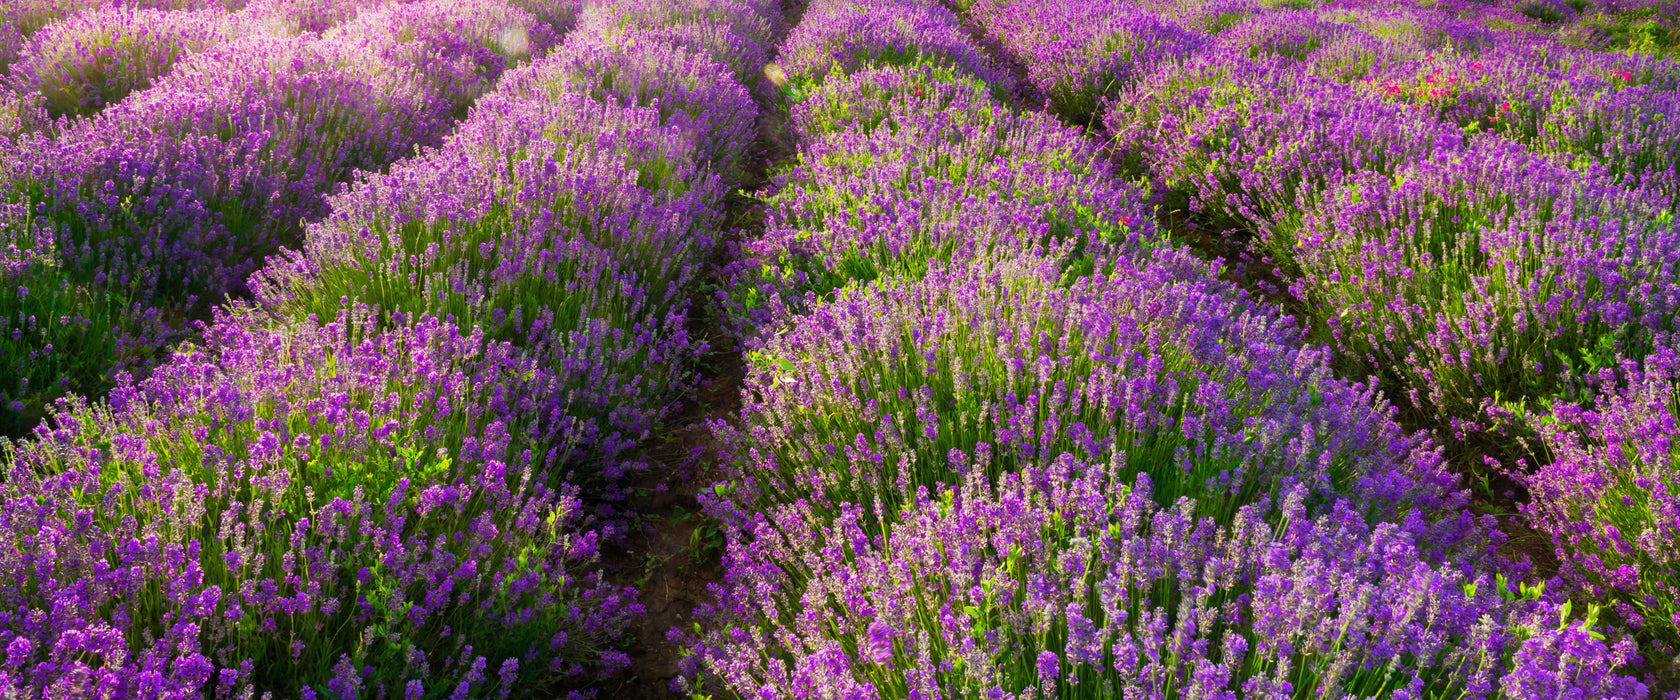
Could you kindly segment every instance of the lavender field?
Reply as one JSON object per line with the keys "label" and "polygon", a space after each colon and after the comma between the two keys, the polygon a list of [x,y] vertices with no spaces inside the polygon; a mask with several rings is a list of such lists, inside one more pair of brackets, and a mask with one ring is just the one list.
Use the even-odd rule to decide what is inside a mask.
{"label": "lavender field", "polygon": [[801,699],[1680,698],[1680,0],[9,0],[0,10],[0,698],[678,698]]}

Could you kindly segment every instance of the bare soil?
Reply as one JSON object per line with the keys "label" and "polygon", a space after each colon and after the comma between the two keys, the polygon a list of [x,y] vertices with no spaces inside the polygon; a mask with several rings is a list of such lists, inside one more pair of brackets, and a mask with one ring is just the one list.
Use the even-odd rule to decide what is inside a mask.
{"label": "bare soil", "polygon": [[[730,245],[760,236],[764,227],[763,203],[754,196],[740,193],[727,201],[720,236],[710,258],[708,278],[693,291],[690,332],[706,339],[711,350],[698,364],[702,382],[686,409],[647,450],[648,469],[635,480],[627,509],[637,515],[641,527],[603,557],[609,578],[638,588],[646,613],[631,629],[635,640],[627,650],[632,660],[630,671],[599,689],[601,699],[662,700],[687,697],[673,688],[683,656],[682,646],[667,637],[673,629],[693,630],[695,608],[712,599],[708,586],[723,581],[721,535],[701,512],[699,496],[720,477],[721,447],[708,425],[713,421],[735,421],[740,412],[744,365],[738,342],[715,316],[710,294],[722,283],[720,273],[730,262]],[[776,166],[792,156],[794,149],[784,104],[765,104],[742,192],[763,193]],[[782,0],[789,27],[796,26],[803,4],[800,0]]]}
{"label": "bare soil", "polygon": [[685,697],[671,689],[683,655],[680,646],[666,637],[672,628],[690,629],[694,623],[693,610],[711,597],[707,587],[722,580],[720,543],[700,512],[698,494],[715,482],[718,446],[706,424],[709,419],[727,419],[739,410],[742,371],[739,353],[720,352],[710,359],[713,375],[704,380],[688,419],[671,430],[650,469],[634,482],[636,494],[627,506],[643,518],[643,530],[630,534],[621,548],[606,555],[607,572],[621,583],[636,585],[647,613],[633,625],[634,644],[627,650],[633,662],[628,673],[603,688],[601,697],[647,700]]}

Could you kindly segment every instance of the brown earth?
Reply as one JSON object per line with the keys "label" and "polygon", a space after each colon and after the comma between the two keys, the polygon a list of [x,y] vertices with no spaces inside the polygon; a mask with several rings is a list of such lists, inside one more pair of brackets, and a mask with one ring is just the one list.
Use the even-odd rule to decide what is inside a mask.
{"label": "brown earth", "polygon": [[[690,331],[706,339],[711,350],[700,362],[701,383],[691,402],[649,449],[646,458],[650,466],[633,484],[633,495],[626,507],[637,515],[641,529],[628,535],[622,546],[609,550],[603,559],[610,578],[637,587],[647,612],[631,628],[635,640],[627,650],[633,662],[627,674],[599,689],[601,699],[658,700],[687,697],[671,688],[683,657],[681,646],[666,637],[673,628],[689,630],[695,625],[694,608],[712,599],[707,587],[722,580],[722,536],[702,514],[698,496],[719,478],[720,445],[707,425],[714,420],[734,420],[740,411],[744,364],[737,341],[714,316],[710,295],[721,282],[719,273],[729,262],[729,245],[758,236],[764,228],[763,202],[747,194],[737,194],[727,201],[721,238],[711,254],[709,278],[694,290]],[[795,153],[783,104],[765,104],[743,192],[763,193],[775,168]],[[783,0],[789,28],[797,24],[801,0]]]}

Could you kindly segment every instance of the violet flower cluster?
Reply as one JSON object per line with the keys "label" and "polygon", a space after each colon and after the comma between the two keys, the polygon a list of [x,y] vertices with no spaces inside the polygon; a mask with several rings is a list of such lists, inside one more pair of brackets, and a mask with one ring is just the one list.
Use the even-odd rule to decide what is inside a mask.
{"label": "violet flower cluster", "polygon": [[1680,130],[1668,116],[1676,110],[1675,62],[1540,45],[1495,43],[1468,54],[1428,54],[1412,57],[1366,76],[1359,84],[1370,93],[1423,108],[1440,119],[1471,129],[1496,133],[1529,146],[1533,150],[1601,164],[1630,189],[1651,188],[1671,206],[1680,201],[1680,167],[1671,155],[1680,147]]}
{"label": "violet flower cluster", "polygon": [[1147,77],[1112,106],[1105,118],[1123,167],[1136,176],[1149,177],[1162,191],[1168,206],[1182,206],[1206,220],[1207,226],[1249,233],[1289,229],[1302,208],[1313,203],[1318,193],[1355,172],[1388,172],[1418,157],[1461,149],[1465,138],[1460,129],[1408,113],[1404,108],[1361,95],[1341,85],[1290,68],[1293,60],[1274,56],[1249,57],[1246,51],[1235,54],[1209,53]]}
{"label": "violet flower cluster", "polygon": [[[1277,274],[1344,369],[1371,377],[1464,448],[1488,430],[1540,430],[1557,462],[1526,478],[1537,496],[1529,514],[1557,543],[1568,594],[1605,604],[1645,645],[1648,674],[1673,659],[1673,631],[1639,606],[1666,599],[1660,546],[1627,545],[1618,528],[1650,533],[1653,512],[1647,468],[1605,460],[1641,450],[1665,455],[1667,440],[1651,428],[1629,438],[1631,415],[1653,415],[1663,400],[1602,391],[1620,361],[1634,393],[1641,358],[1666,346],[1675,315],[1676,267],[1674,101],[1676,63],[1658,46],[1627,54],[1610,51],[1629,39],[1602,33],[1616,22],[1653,16],[1651,7],[1604,3],[1408,3],[1397,6],[1353,1],[1270,9],[1243,3],[1194,3],[1160,16],[1202,36],[1195,51],[1133,78],[1099,109],[1123,172],[1155,183],[1161,204],[1189,215],[1190,224],[1248,245],[1246,259]],[[1033,27],[1053,25],[1055,12],[1000,2],[975,4],[983,25],[1033,70],[1052,70],[1054,62],[1034,51]],[[1520,695],[1564,693],[1520,653],[1502,692]],[[1140,2],[1105,5],[1089,25],[1151,7]],[[1544,648],[1556,650],[1572,644],[1561,637]]]}
{"label": "violet flower cluster", "polygon": [[513,348],[429,316],[386,332],[361,308],[327,322],[264,327],[254,315],[225,314],[207,331],[204,348],[185,347],[143,381],[120,380],[107,405],[74,400],[55,417],[55,426],[9,452],[0,498],[0,558],[9,574],[0,585],[0,648],[6,649],[0,689],[24,697],[248,697],[253,691],[285,697],[353,697],[376,691],[408,697],[482,696],[545,680],[612,671],[620,656],[609,648],[640,608],[631,591],[604,582],[590,564],[597,556],[598,534],[578,527],[582,510],[575,487],[555,486],[556,460],[528,437],[527,400],[544,373]]}
{"label": "violet flower cluster", "polygon": [[171,70],[178,60],[224,40],[223,11],[179,12],[118,7],[84,12],[52,24],[32,36],[12,68],[8,81],[12,89],[22,93],[38,92],[50,116],[91,114],[120,101],[130,93],[144,89]]}
{"label": "violet flower cluster", "polygon": [[[695,384],[707,342],[692,325],[737,189],[750,182],[762,103],[785,100],[796,154],[762,193],[764,234],[734,245],[712,299],[747,353],[741,414],[712,426],[726,457],[703,503],[725,535],[725,578],[687,631],[680,690],[745,698],[1140,697],[1648,698],[1664,696],[1680,639],[1675,451],[1680,244],[1675,0],[1100,0],[812,0],[787,37],[778,0],[16,0],[0,16],[0,363],[0,433],[47,423],[0,456],[0,694],[33,697],[509,697],[590,686],[624,672],[637,591],[603,579],[599,547],[619,532],[625,473]],[[1509,422],[1545,440],[1523,513],[1556,547],[1561,573],[1545,587],[1527,582],[1528,565],[1502,559],[1500,523],[1475,513],[1435,434],[1404,430],[1393,397],[1460,451]],[[1231,268],[1174,245],[1179,230],[1245,247]],[[1250,272],[1272,275],[1261,297],[1242,290]]]}
{"label": "violet flower cluster", "polygon": [[1524,480],[1534,498],[1523,509],[1531,524],[1552,539],[1560,563],[1562,579],[1604,601],[1617,618],[1661,640],[1658,657],[1672,662],[1680,649],[1680,504],[1680,421],[1680,401],[1676,394],[1680,354],[1665,346],[1641,363],[1628,363],[1596,373],[1606,394],[1594,407],[1571,404],[1559,406],[1544,437],[1555,459]]}
{"label": "violet flower cluster", "polygon": [[0,12],[0,20],[10,25],[18,35],[28,37],[53,22],[73,15],[84,10],[100,8],[112,4],[107,0],[17,0],[6,5]]}
{"label": "violet flower cluster", "polygon": [[[1190,212],[1197,225],[1249,244],[1251,258],[1277,271],[1323,335],[1356,370],[1379,378],[1424,420],[1461,442],[1551,402],[1581,375],[1620,353],[1636,358],[1672,327],[1674,292],[1673,148],[1666,139],[1672,120],[1653,120],[1673,93],[1671,61],[1605,56],[1523,35],[1465,28],[1462,9],[1443,8],[1436,23],[1419,7],[1400,13],[1351,8],[1259,12],[1217,33],[1203,52],[1149,75],[1113,101],[1103,120],[1125,172],[1154,181],[1165,206]],[[1599,109],[1610,104],[1628,105],[1621,113]]]}
{"label": "violet flower cluster", "polygon": [[1078,124],[1090,124],[1098,115],[1100,105],[1136,80],[1197,51],[1207,35],[1163,19],[1158,8],[1147,8],[1121,0],[1107,0],[1098,3],[1024,2],[1013,0],[972,0],[966,4],[968,12],[979,21],[988,33],[999,38],[1026,66],[1028,82],[1053,114]]}
{"label": "violet flower cluster", "polygon": [[[580,34],[556,55],[557,62],[549,71],[520,73],[504,82],[503,91],[520,95],[582,93],[599,102],[655,108],[662,124],[687,134],[694,144],[688,157],[720,179],[716,187],[731,188],[740,182],[741,153],[753,137],[758,109],[749,91],[733,77],[733,71],[709,57],[705,52],[634,31],[616,35]],[[610,5],[584,13],[584,18],[597,26],[605,21],[591,19],[614,12]],[[705,202],[716,202],[723,194],[701,188],[692,191]]]}
{"label": "violet flower cluster", "polygon": [[[395,166],[389,174],[370,177],[334,201],[334,213],[310,229],[303,250],[280,257],[253,279],[260,301],[286,316],[330,315],[350,300],[375,305],[385,318],[434,313],[517,345],[567,371],[555,376],[548,407],[553,423],[543,431],[568,452],[614,455],[643,438],[685,380],[687,359],[701,348],[684,330],[684,285],[695,279],[695,255],[705,244],[694,218],[706,212],[696,199],[643,189],[644,170],[664,174],[674,188],[683,176],[701,177],[690,158],[671,163],[693,144],[678,131],[660,127],[655,109],[607,106],[576,94],[529,100],[497,93],[439,150]],[[530,66],[536,72],[558,63],[558,59]]]}
{"label": "violet flower cluster", "polygon": [[1680,304],[1680,230],[1671,216],[1604,176],[1591,177],[1507,142],[1485,140],[1462,153],[1443,153],[1390,174],[1366,173],[1330,191],[1293,232],[1268,237],[1264,244],[1278,258],[1299,267],[1290,290],[1314,308],[1335,311],[1325,322],[1345,357],[1406,390],[1410,405],[1430,413],[1454,417],[1457,432],[1490,427],[1460,416],[1498,416],[1506,409],[1539,408],[1568,389],[1568,379],[1604,366],[1618,356],[1642,356],[1672,325]]}
{"label": "violet flower cluster", "polygon": [[1335,379],[1324,351],[1304,344],[1289,319],[1250,301],[1189,254],[1162,250],[1149,262],[1116,259],[1063,287],[1030,258],[990,271],[979,265],[930,271],[919,282],[889,277],[819,306],[751,353],[740,429],[721,424],[716,429],[734,459],[725,473],[731,492],[715,509],[724,519],[740,523],[768,504],[805,503],[816,512],[835,513],[846,503],[872,504],[893,513],[920,489],[952,484],[976,468],[993,478],[1069,458],[1151,476],[1161,498],[1195,497],[1223,523],[1243,504],[1302,485],[1319,502],[1347,497],[1384,521],[1408,519],[1446,549],[1474,549],[1486,535],[1474,518],[1459,515],[1467,501],[1430,442],[1408,435],[1392,422],[1391,410],[1372,387]]}
{"label": "violet flower cluster", "polygon": [[765,82],[763,71],[782,29],[777,6],[739,0],[710,0],[679,5],[666,5],[660,13],[646,12],[643,7],[662,4],[657,0],[616,0],[610,3],[598,3],[586,22],[578,27],[578,32],[595,35],[608,43],[620,38],[641,37],[645,40],[658,40],[705,55],[715,62],[728,66],[739,83],[762,95],[760,88]]}
{"label": "violet flower cluster", "polygon": [[1646,698],[1649,688],[1628,675],[1633,649],[1626,637],[1610,642],[1591,623],[1575,621],[1532,587],[1512,591],[1504,577],[1471,576],[1427,563],[1416,540],[1400,526],[1370,523],[1340,505],[1321,515],[1305,505],[1304,487],[1241,508],[1227,526],[1197,515],[1199,505],[1187,499],[1159,507],[1147,476],[1130,481],[1118,470],[1066,460],[1005,475],[994,487],[976,470],[954,487],[920,490],[884,536],[865,507],[848,507],[836,516],[822,516],[798,503],[761,514],[726,556],[730,579],[708,611],[715,629],[695,639],[689,662],[742,698],[1186,697]]}
{"label": "violet flower cluster", "polygon": [[8,71],[19,55],[25,42],[21,30],[6,18],[0,16],[0,72]]}
{"label": "violet flower cluster", "polygon": [[888,0],[884,2],[864,2],[860,0],[814,0],[808,4],[802,22],[792,29],[780,48],[777,65],[793,84],[819,83],[834,73],[844,74],[870,66],[903,65],[926,63],[950,66],[1004,93],[1009,89],[1010,80],[1000,67],[992,65],[975,42],[962,32],[955,15],[943,5],[925,0]]}
{"label": "violet flower cluster", "polygon": [[323,34],[323,43],[367,48],[391,71],[415,74],[428,83],[431,92],[448,104],[455,116],[463,116],[474,101],[492,88],[503,72],[534,54],[541,55],[558,43],[555,28],[515,5],[497,0],[458,0],[451,2],[428,1],[413,3],[394,3],[364,10],[353,19]]}
{"label": "violet flower cluster", "polygon": [[308,34],[317,35],[355,18],[362,11],[384,4],[384,0],[248,0],[235,12],[231,13],[230,23],[242,35],[298,36]]}
{"label": "violet flower cluster", "polygon": [[1096,145],[1048,116],[1018,113],[993,97],[984,83],[940,65],[873,67],[848,76],[835,76],[811,89],[791,112],[800,147],[797,162],[773,180],[764,235],[744,244],[732,269],[723,304],[749,338],[753,328],[769,328],[841,289],[884,276],[917,277],[930,263],[1007,258],[1032,250],[1068,265],[1106,250],[1130,249],[1158,239],[1139,193],[1115,179]]}

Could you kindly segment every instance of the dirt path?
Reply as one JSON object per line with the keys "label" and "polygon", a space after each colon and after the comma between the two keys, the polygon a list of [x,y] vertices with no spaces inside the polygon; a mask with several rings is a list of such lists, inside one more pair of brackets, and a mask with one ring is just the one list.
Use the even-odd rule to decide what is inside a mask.
{"label": "dirt path", "polygon": [[[671,422],[664,435],[655,437],[647,456],[650,467],[636,480],[627,509],[636,514],[643,527],[627,536],[624,546],[606,553],[606,570],[616,581],[637,587],[647,614],[632,628],[636,643],[627,650],[632,660],[631,669],[618,680],[599,689],[602,700],[663,700],[686,697],[670,689],[683,656],[680,647],[666,638],[671,628],[691,628],[695,606],[711,599],[708,586],[721,581],[722,535],[700,513],[699,494],[718,480],[719,444],[707,426],[713,420],[734,420],[740,410],[744,365],[737,341],[711,313],[709,294],[720,281],[720,272],[729,262],[729,244],[758,237],[764,229],[763,204],[753,197],[736,194],[726,204],[722,236],[712,252],[706,279],[694,289],[690,331],[707,340],[711,350],[700,362],[701,384],[686,411]],[[793,143],[782,106],[765,103],[743,192],[762,192],[775,165],[793,156]],[[796,26],[803,3],[798,0],[782,0],[789,27]]]}

